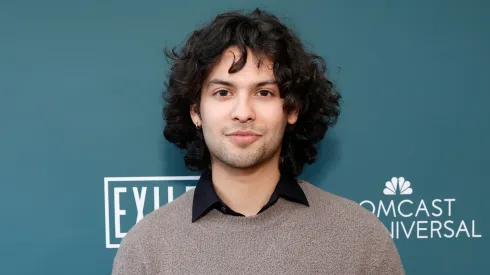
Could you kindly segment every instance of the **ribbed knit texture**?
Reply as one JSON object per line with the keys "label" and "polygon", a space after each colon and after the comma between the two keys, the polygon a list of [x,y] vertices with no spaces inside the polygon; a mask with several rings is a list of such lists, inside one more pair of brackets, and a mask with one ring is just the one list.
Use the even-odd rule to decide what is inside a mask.
{"label": "ribbed knit texture", "polygon": [[398,252],[388,231],[376,216],[353,201],[332,194],[304,181],[299,182],[310,203],[310,207],[280,198],[275,204],[264,212],[252,217],[242,217],[226,215],[216,210],[210,212],[195,223],[191,222],[192,201],[194,190],[190,190],[173,201],[146,216],[132,228],[122,240],[113,264],[112,275],[147,274],[173,275],[188,274],[202,275],[233,274],[239,275],[276,274],[306,275],[311,274],[361,274],[392,275],[405,274]]}

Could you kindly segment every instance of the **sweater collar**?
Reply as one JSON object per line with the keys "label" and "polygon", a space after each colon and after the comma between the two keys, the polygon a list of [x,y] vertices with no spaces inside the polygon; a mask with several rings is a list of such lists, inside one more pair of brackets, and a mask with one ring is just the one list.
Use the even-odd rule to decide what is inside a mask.
{"label": "sweater collar", "polygon": [[[213,209],[219,209],[224,206],[226,207],[217,194],[212,183],[212,174],[210,169],[205,169],[202,173],[195,189],[192,208],[192,223],[204,216]],[[282,174],[277,185],[267,204],[262,209],[259,213],[263,212],[269,207],[276,202],[279,197],[294,202],[309,206],[309,203],[305,194],[295,177],[291,175]],[[241,214],[233,212],[236,216]]]}

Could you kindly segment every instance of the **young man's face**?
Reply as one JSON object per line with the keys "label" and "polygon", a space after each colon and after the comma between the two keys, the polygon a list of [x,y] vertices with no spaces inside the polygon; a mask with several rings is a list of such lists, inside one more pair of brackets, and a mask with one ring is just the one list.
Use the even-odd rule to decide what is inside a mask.
{"label": "young man's face", "polygon": [[210,152],[212,161],[218,161],[228,166],[236,168],[245,168],[254,167],[279,157],[282,140],[287,123],[294,124],[297,119],[297,111],[287,115],[283,109],[283,101],[280,97],[278,85],[276,85],[271,60],[262,60],[260,67],[256,67],[258,61],[252,52],[248,52],[246,65],[238,72],[229,75],[228,70],[234,62],[240,58],[239,50],[235,47],[231,47],[224,52],[220,61],[204,82],[201,93],[200,118],[191,107],[191,116],[195,124],[201,125],[206,145]]}

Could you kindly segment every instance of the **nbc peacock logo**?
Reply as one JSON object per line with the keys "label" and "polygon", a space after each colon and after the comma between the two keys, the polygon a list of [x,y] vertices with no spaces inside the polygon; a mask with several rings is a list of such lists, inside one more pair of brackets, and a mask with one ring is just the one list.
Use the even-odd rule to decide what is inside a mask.
{"label": "nbc peacock logo", "polygon": [[475,220],[468,220],[460,219],[453,214],[456,205],[456,198],[438,198],[430,200],[425,200],[416,194],[414,194],[412,183],[401,175],[400,177],[391,177],[391,179],[385,182],[382,192],[385,196],[379,201],[364,200],[360,204],[381,219],[390,233],[391,237],[395,239],[424,239],[445,238],[449,239],[456,238],[481,238],[483,234],[478,234],[477,224]]}
{"label": "nbc peacock logo", "polygon": [[386,182],[383,192],[386,195],[411,195],[413,192],[410,181],[406,181],[404,177],[392,177],[391,180]]}

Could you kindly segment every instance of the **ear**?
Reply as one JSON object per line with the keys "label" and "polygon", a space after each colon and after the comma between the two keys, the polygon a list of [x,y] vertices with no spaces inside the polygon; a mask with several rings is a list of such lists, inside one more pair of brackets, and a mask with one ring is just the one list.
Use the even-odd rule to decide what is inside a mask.
{"label": "ear", "polygon": [[288,124],[295,124],[297,121],[299,114],[299,107],[297,107],[288,114],[287,117]]}
{"label": "ear", "polygon": [[192,104],[190,107],[190,115],[192,120],[195,125],[202,125],[202,123],[200,117],[200,116],[197,110],[197,106],[196,104]]}

